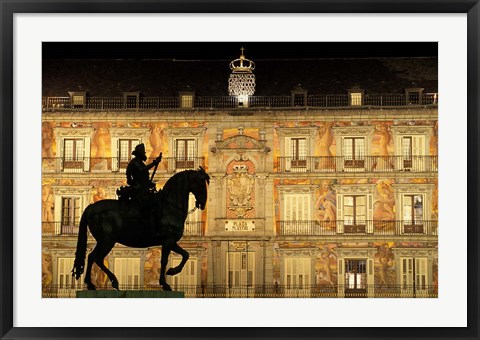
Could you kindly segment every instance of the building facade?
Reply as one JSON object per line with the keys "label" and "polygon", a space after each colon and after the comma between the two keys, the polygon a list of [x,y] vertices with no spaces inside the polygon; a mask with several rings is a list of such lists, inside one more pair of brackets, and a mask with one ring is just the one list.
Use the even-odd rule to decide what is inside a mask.
{"label": "building facade", "polygon": [[[144,143],[150,160],[163,151],[163,158],[154,177],[159,189],[176,172],[203,166],[211,177],[206,210],[193,212],[187,219],[181,246],[190,253],[190,258],[181,274],[166,278],[174,290],[182,290],[190,297],[437,297],[438,285],[438,94],[416,85],[397,89],[397,93],[372,93],[358,86],[347,87],[340,95],[310,94],[308,89],[299,85],[283,96],[200,96],[192,90],[179,91],[177,96],[150,97],[136,91],[121,92],[118,97],[95,97],[84,91],[70,91],[67,96],[44,96],[42,105],[42,284],[44,297],[74,297],[77,289],[83,288],[81,280],[73,282],[71,274],[76,246],[79,219],[87,204],[106,198],[116,198],[116,188],[126,184],[125,168],[137,143]],[[158,289],[160,254],[159,248],[133,249],[117,244],[106,259],[106,265],[115,273],[123,289]],[[100,287],[111,287],[106,275],[94,264],[93,283]],[[173,267],[181,259],[172,253],[169,263]],[[89,236],[88,249],[94,248],[95,240]]]}

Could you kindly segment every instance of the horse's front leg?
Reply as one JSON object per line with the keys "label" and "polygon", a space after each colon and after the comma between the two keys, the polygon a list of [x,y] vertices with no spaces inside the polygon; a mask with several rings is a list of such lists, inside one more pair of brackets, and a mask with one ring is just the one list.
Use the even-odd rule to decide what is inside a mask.
{"label": "horse's front leg", "polygon": [[171,250],[182,256],[182,259],[179,265],[173,268],[169,268],[167,272],[166,271],[166,275],[175,275],[181,272],[185,264],[189,258],[189,253],[178,245],[176,242],[172,247]]}
{"label": "horse's front leg", "polygon": [[170,286],[166,281],[165,277],[166,267],[168,263],[168,258],[172,247],[170,243],[165,242],[162,246],[161,266],[160,271],[160,277],[159,282],[162,287],[164,291],[170,291],[172,290]]}

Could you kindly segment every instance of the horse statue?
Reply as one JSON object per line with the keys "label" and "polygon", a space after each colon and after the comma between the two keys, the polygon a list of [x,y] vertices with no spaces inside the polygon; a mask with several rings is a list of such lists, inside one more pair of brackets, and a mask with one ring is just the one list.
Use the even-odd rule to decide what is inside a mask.
{"label": "horse statue", "polygon": [[[84,281],[89,290],[95,290],[95,286],[91,281],[91,270],[94,262],[106,273],[114,289],[119,289],[119,284],[117,278],[104,264],[104,259],[117,242],[128,247],[143,248],[155,246],[162,246],[160,275],[159,284],[166,292],[171,290],[165,279],[165,275],[176,275],[182,270],[189,257],[189,253],[177,244],[184,232],[184,224],[188,214],[189,192],[193,193],[196,199],[195,208],[205,209],[207,198],[207,187],[210,177],[201,166],[198,170],[187,170],[177,173],[168,180],[161,191],[151,194],[154,198],[152,207],[158,211],[150,211],[151,216],[143,216],[140,208],[133,202],[109,199],[101,200],[86,207],[81,217],[74,264],[72,273],[77,281],[84,272],[87,244],[87,227],[98,243],[88,256],[88,261]],[[172,250],[182,256],[181,264],[166,271],[169,255]]]}

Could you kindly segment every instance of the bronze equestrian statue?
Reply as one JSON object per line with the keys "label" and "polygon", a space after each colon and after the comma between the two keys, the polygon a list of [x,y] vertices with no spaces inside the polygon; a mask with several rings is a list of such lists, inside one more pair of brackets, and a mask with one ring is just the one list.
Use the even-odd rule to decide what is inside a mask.
{"label": "bronze equestrian statue", "polygon": [[[129,247],[142,248],[157,246],[162,246],[160,277],[159,283],[164,290],[171,290],[165,279],[165,275],[176,275],[182,270],[189,257],[189,253],[179,246],[177,242],[181,239],[184,229],[184,224],[188,214],[189,192],[193,193],[196,199],[195,208],[205,209],[207,198],[207,189],[210,177],[201,166],[198,170],[187,170],[177,173],[168,180],[162,190],[158,192],[149,184],[145,180],[145,173],[148,181],[148,170],[161,161],[161,155],[152,163],[148,165],[143,164],[143,155],[141,145],[135,156],[140,158],[142,164],[135,159],[131,161],[139,172],[127,169],[127,176],[132,175],[130,184],[139,186],[132,190],[119,190],[121,195],[119,200],[108,199],[99,201],[86,207],[81,218],[77,243],[77,247],[72,275],[78,280],[84,271],[87,246],[87,227],[98,243],[88,256],[87,266],[85,276],[85,282],[89,290],[95,289],[90,276],[93,263],[97,264],[106,274],[110,280],[113,288],[119,289],[119,284],[117,278],[104,264],[104,259],[117,242]],[[170,251],[174,251],[182,256],[181,264],[166,271]],[[145,202],[140,202],[136,199],[141,201],[146,196]],[[138,190],[145,190],[140,194]]]}

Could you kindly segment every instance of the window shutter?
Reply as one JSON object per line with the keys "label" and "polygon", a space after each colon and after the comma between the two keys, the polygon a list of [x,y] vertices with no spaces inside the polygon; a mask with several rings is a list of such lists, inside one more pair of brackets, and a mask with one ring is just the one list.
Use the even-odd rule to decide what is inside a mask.
{"label": "window shutter", "polygon": [[367,197],[367,209],[366,220],[367,218],[366,225],[367,233],[373,233],[373,196],[372,194],[368,194]]}
{"label": "window shutter", "polygon": [[342,233],[344,232],[343,213],[343,195],[338,195],[337,198],[337,210],[336,208],[337,216],[337,231],[338,233]]}
{"label": "window shutter", "polygon": [[413,159],[415,171],[424,171],[425,169],[425,136],[421,135],[417,135],[412,137],[412,141]]}
{"label": "window shutter", "polygon": [[112,137],[112,145],[113,145],[115,149],[115,155],[111,162],[112,171],[118,171],[118,166],[120,159],[120,141],[118,138],[114,137]]}
{"label": "window shutter", "polygon": [[285,153],[284,151],[285,159],[284,157],[285,163],[285,171],[290,171],[291,169],[291,161],[293,156],[291,150],[291,139],[290,137],[286,137],[285,140]]}
{"label": "window shutter", "polygon": [[403,170],[403,161],[405,157],[405,156],[403,153],[402,147],[403,143],[403,137],[401,136],[397,136],[396,139],[395,151],[396,159],[396,170]]}
{"label": "window shutter", "polygon": [[87,172],[90,170],[90,138],[84,138],[84,154],[84,171]]}

